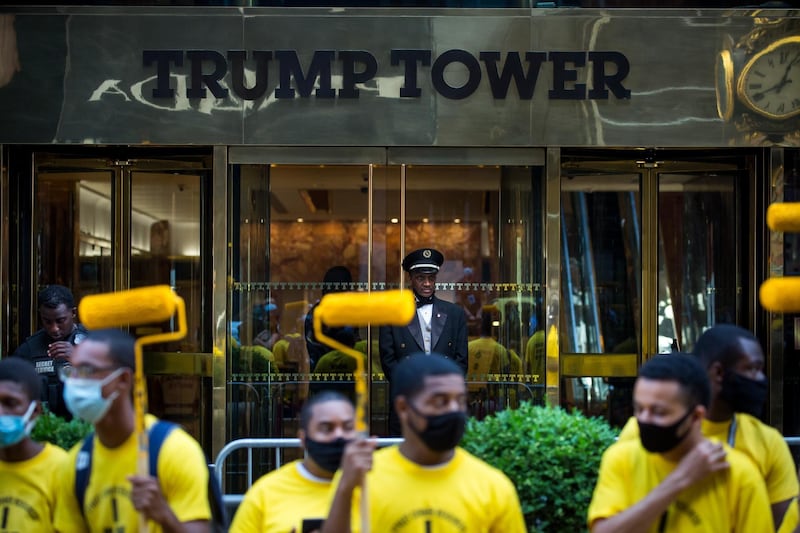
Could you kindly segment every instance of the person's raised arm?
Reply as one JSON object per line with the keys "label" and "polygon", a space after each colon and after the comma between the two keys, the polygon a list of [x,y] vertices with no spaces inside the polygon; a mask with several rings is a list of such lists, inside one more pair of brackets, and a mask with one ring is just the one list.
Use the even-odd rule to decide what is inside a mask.
{"label": "person's raised arm", "polygon": [[730,466],[726,460],[726,452],[722,445],[704,439],[683,457],[676,468],[654,489],[644,498],[632,506],[612,516],[595,520],[591,525],[591,533],[635,533],[648,530],[655,523],[662,519],[669,506],[680,492],[717,471],[726,469]]}
{"label": "person's raised arm", "polygon": [[147,518],[159,524],[164,532],[177,533],[206,533],[210,531],[209,522],[204,520],[181,522],[174,513],[165,498],[161,490],[157,479],[151,476],[129,476],[129,480],[132,486],[131,495],[135,508]]}
{"label": "person's raised arm", "polygon": [[338,480],[328,516],[323,525],[320,533],[346,533],[351,531],[351,514],[353,493],[356,487],[361,486],[367,472],[371,469],[373,452],[376,444],[375,440],[358,439],[349,443],[346,447],[342,458]]}

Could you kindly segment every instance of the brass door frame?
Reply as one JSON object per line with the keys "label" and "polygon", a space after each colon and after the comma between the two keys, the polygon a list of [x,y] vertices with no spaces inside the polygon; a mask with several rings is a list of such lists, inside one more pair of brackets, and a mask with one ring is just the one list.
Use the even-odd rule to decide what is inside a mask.
{"label": "brass door frame", "polygon": [[[636,377],[640,365],[658,353],[658,233],[659,175],[669,173],[703,172],[725,170],[738,170],[735,165],[691,159],[660,161],[648,156],[654,152],[643,152],[641,158],[573,161],[568,161],[568,170],[581,169],[607,172],[610,176],[616,173],[640,174],[641,214],[641,300],[640,305],[642,337],[640,354],[610,354],[560,353],[561,377]],[[556,210],[554,200],[548,203],[547,249],[548,253],[548,268],[561,272],[560,253],[556,262],[551,255],[556,247],[560,250],[560,240],[556,237],[561,231],[560,204]],[[563,175],[561,164],[554,171],[548,158],[548,177],[558,171],[558,182],[548,180],[548,197],[556,194],[560,197],[563,184],[561,180]],[[750,180],[750,190],[737,192],[752,198],[755,190],[754,180]],[[737,259],[737,278],[743,283],[742,267]],[[560,289],[555,295],[547,294],[549,302],[561,297]],[[671,156],[668,152],[661,154],[656,151],[656,155]],[[555,185],[556,193],[550,190],[550,185]],[[751,250],[753,245],[750,241],[747,245]],[[557,232],[550,226],[557,226]],[[552,288],[548,282],[548,292]],[[737,290],[743,290],[740,285]]]}
{"label": "brass door frame", "polygon": [[[35,193],[40,172],[78,172],[85,170],[110,172],[111,178],[111,190],[110,197],[112,248],[111,262],[113,275],[112,287],[114,291],[130,289],[131,281],[131,264],[132,178],[134,172],[154,172],[195,173],[204,177],[213,177],[210,157],[206,154],[193,154],[182,160],[183,154],[155,155],[144,155],[139,153],[129,158],[93,157],[71,157],[42,150],[33,152],[31,163],[32,178],[30,182],[32,200],[35,201]],[[182,353],[179,359],[172,354],[148,352],[144,355],[149,374],[156,375],[168,374],[211,377],[216,367],[213,353]],[[206,241],[217,236],[217,222],[225,219],[225,202],[214,202],[212,210],[222,210],[222,216],[212,213],[212,236],[201,230],[201,262],[219,261],[219,254],[211,253],[208,258],[202,259],[211,248]],[[35,269],[31,269],[29,282],[32,289],[28,295],[31,324],[38,324],[36,302],[37,275]],[[212,275],[220,270],[218,266],[202,264],[200,282],[203,287],[203,300],[211,301],[215,293],[209,291],[206,272],[211,269]],[[36,250],[35,235],[32,231],[28,243],[29,259],[32,265],[36,264]],[[203,303],[201,310],[201,325],[208,324],[208,310],[214,307],[208,303]],[[201,192],[200,219],[202,225],[205,215],[207,200]],[[201,439],[204,445],[209,441],[209,429],[201,423]],[[213,181],[209,188],[201,184],[201,191],[205,188],[211,195],[218,192],[214,188],[217,183]],[[210,416],[202,412],[198,415],[204,420],[211,420]],[[31,226],[35,226],[39,221],[31,216]],[[203,403],[202,410],[208,409],[207,405]],[[224,273],[224,254],[222,254],[223,268]],[[224,244],[216,249],[224,249]],[[213,246],[220,246],[214,241]]]}

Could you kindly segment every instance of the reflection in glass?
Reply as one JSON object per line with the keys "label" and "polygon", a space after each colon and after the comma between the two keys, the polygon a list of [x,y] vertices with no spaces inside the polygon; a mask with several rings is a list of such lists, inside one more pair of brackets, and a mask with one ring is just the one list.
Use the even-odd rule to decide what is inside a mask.
{"label": "reflection in glass", "polygon": [[[233,246],[231,308],[231,364],[229,374],[229,439],[241,436],[295,436],[300,408],[308,395],[327,388],[353,394],[352,372],[326,359],[326,366],[313,365],[304,335],[304,319],[325,290],[335,288],[322,282],[329,267],[340,265],[353,275],[347,290],[382,290],[407,284],[399,266],[404,252],[429,245],[444,251],[447,260],[438,279],[437,295],[460,304],[472,314],[470,337],[478,340],[483,335],[504,347],[498,365],[474,377],[480,392],[473,403],[473,414],[481,416],[526,400],[542,400],[544,353],[544,317],[542,307],[542,181],[540,168],[485,166],[282,165],[248,164],[231,166]],[[380,368],[377,328],[354,328],[355,349],[364,351],[371,373],[370,425],[372,433],[385,434],[390,390]],[[242,356],[251,346],[261,346],[262,358]]]}
{"label": "reflection in glass", "polygon": [[659,353],[668,352],[673,348],[673,339],[678,339],[675,348],[690,352],[694,342],[705,329],[716,323],[737,323],[737,249],[735,175],[717,174],[663,174],[659,174],[659,261],[658,294],[659,316]]}
{"label": "reflection in glass", "polygon": [[639,305],[641,293],[640,201],[638,175],[570,175],[562,184],[562,253],[564,268],[562,275],[562,297],[563,330],[567,333],[565,351],[569,353],[636,353],[640,342]]}
{"label": "reflection in glass", "polygon": [[201,352],[204,333],[201,329],[202,319],[202,288],[200,266],[201,237],[200,228],[200,175],[134,170],[131,174],[131,274],[130,284],[132,288],[149,285],[168,284],[185,300],[187,312],[187,336],[182,341],[159,347],[163,351]]}
{"label": "reflection in glass", "polygon": [[111,173],[107,171],[76,171],[62,172],[39,171],[36,181],[36,210],[34,221],[36,271],[38,288],[50,284],[60,284],[69,287],[75,295],[76,303],[84,295],[110,291],[113,287],[111,256],[112,248]]}

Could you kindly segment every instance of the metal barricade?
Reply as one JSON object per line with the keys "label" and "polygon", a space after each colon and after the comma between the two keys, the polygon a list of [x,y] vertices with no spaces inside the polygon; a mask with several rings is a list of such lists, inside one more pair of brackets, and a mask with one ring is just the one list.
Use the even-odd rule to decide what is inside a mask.
{"label": "metal barricade", "polygon": [[[299,375],[283,375],[272,381],[228,381],[229,407],[233,424],[229,435],[232,439],[253,437],[264,438],[284,438],[296,434],[300,410],[309,396],[325,390],[333,390],[353,398],[355,393],[355,385],[353,379],[344,379],[345,373],[333,374],[307,374],[305,380],[289,379]],[[521,375],[489,374],[480,376],[469,375],[467,380],[468,394],[468,414],[479,419],[508,408],[515,408],[525,401],[543,405],[545,401],[545,385],[524,380],[529,376]],[[390,396],[389,384],[380,374],[380,379],[373,379],[370,391],[370,426],[376,434],[388,434],[388,423]]]}
{"label": "metal barricade", "polygon": [[[231,441],[220,450],[213,465],[213,470],[223,494],[223,501],[231,517],[232,511],[243,501],[244,493],[228,494],[225,485],[225,462],[235,452],[242,449],[247,450],[246,489],[253,485],[253,449],[274,449],[275,470],[282,464],[281,451],[287,449],[297,449],[301,447],[300,439],[296,438],[247,438]],[[377,446],[382,447],[399,444],[404,440],[400,438],[377,438]]]}

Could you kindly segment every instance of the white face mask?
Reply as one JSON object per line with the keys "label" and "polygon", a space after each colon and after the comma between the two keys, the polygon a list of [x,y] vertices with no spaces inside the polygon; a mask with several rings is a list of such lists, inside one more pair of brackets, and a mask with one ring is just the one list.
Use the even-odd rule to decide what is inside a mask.
{"label": "white face mask", "polygon": [[87,422],[94,424],[103,418],[114,400],[118,395],[117,391],[113,392],[107,399],[102,396],[102,388],[123,372],[125,368],[119,368],[102,380],[79,378],[69,378],[65,380],[63,395],[67,407],[73,415]]}

